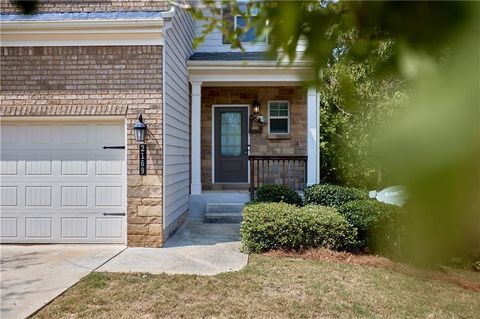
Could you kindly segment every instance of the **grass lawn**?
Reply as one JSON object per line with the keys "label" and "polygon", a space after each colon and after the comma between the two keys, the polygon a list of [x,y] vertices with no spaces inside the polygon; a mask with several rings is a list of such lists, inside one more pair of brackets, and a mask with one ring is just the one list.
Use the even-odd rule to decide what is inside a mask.
{"label": "grass lawn", "polygon": [[[427,279],[382,267],[376,267],[345,262],[292,258],[262,255],[252,255],[248,266],[239,272],[222,274],[210,277],[179,275],[92,273],[37,314],[35,318],[242,318],[399,318],[480,318],[480,293],[443,280]],[[480,274],[470,272],[461,276],[480,286]]]}

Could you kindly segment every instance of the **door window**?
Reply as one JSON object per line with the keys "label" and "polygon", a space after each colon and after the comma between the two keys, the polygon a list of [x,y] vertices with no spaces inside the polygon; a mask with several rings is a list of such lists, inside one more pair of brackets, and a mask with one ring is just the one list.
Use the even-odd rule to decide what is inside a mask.
{"label": "door window", "polygon": [[242,153],[241,136],[242,131],[241,126],[242,114],[239,112],[223,112],[220,117],[221,133],[220,131],[221,136],[220,151],[222,157],[232,157],[241,156]]}

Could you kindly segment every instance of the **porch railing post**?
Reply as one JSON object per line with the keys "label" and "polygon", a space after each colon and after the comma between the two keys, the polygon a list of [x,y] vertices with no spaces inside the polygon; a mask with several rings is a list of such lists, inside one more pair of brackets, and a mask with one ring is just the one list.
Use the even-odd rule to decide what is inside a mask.
{"label": "porch railing post", "polygon": [[251,200],[254,200],[254,196],[255,180],[255,174],[254,167],[255,169],[254,162],[255,158],[252,156],[250,156],[250,196]]}
{"label": "porch railing post", "polygon": [[304,189],[307,185],[308,171],[307,173],[308,167],[308,159],[307,157],[304,161],[304,180],[303,187]]}

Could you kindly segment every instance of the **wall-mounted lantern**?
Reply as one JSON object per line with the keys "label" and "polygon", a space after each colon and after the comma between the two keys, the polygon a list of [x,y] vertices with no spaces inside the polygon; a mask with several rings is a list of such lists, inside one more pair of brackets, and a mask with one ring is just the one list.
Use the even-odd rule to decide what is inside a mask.
{"label": "wall-mounted lantern", "polygon": [[252,114],[250,115],[250,119],[249,132],[254,134],[258,134],[263,132],[263,127],[266,123],[266,119],[265,116],[261,115],[260,112],[260,103],[257,98],[252,104]]}
{"label": "wall-mounted lantern", "polygon": [[260,112],[260,103],[256,98],[252,105],[252,111],[253,115],[257,116]]}
{"label": "wall-mounted lantern", "polygon": [[147,125],[143,123],[143,118],[141,114],[139,114],[138,118],[133,127],[135,139],[136,142],[141,143],[145,142],[145,133],[147,129]]}

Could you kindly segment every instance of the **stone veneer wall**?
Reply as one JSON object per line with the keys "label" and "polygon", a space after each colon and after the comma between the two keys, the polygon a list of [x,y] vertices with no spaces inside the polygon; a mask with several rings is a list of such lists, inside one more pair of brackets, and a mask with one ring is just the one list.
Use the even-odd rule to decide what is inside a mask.
{"label": "stone veneer wall", "polygon": [[[42,13],[49,12],[96,12],[119,11],[168,11],[170,6],[169,1],[161,0],[38,0],[38,12]],[[12,4],[11,0],[0,0],[0,11],[3,13],[19,13],[18,8]]]}
{"label": "stone veneer wall", "polygon": [[147,176],[138,177],[138,147],[134,141],[132,132],[127,130],[128,207],[127,212],[128,246],[138,246],[159,247],[163,244],[162,233],[163,222],[162,203],[162,120],[162,46],[115,46],[109,47],[93,46],[89,47],[6,47],[0,48],[0,116],[82,116],[119,115],[127,118],[127,127],[131,128],[139,112],[143,113],[145,121],[149,129],[146,143],[148,144],[148,159]]}
{"label": "stone veneer wall", "polygon": [[290,102],[290,138],[286,139],[268,139],[268,128],[266,125],[261,134],[250,134],[250,142],[251,148],[250,153],[253,155],[306,155],[307,99],[307,90],[301,87],[202,87],[202,100],[201,111],[202,121],[201,125],[202,157],[201,167],[202,171],[202,187],[205,189],[215,189],[219,187],[212,184],[212,105],[221,104],[243,104],[251,106],[256,97],[261,104],[260,113],[268,117],[268,101],[273,100],[285,100]]}

